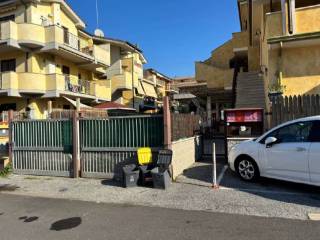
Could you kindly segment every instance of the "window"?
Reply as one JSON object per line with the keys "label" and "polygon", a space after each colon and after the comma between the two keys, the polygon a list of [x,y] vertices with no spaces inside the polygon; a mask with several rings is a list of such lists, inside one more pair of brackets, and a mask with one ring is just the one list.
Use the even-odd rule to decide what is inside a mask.
{"label": "window", "polygon": [[312,129],[311,129],[309,138],[310,142],[320,142],[320,121],[315,121],[313,124]]}
{"label": "window", "polygon": [[17,109],[16,104],[14,103],[10,103],[6,104],[1,104],[0,107],[0,113],[4,112],[2,111],[7,111],[11,110],[16,111]]}
{"label": "window", "polygon": [[16,70],[16,61],[15,59],[12,59],[8,60],[2,60],[1,63],[1,72],[7,72],[11,71],[15,72]]}
{"label": "window", "polygon": [[265,143],[265,140],[269,137],[273,137],[277,138],[279,144],[280,143],[286,143],[303,142],[307,142],[310,140],[311,130],[313,126],[313,122],[300,122],[283,127],[274,131],[265,137],[261,142],[261,143]]}
{"label": "window", "polygon": [[70,75],[70,68],[66,66],[62,66],[62,73],[65,75]]}
{"label": "window", "polygon": [[13,21],[15,21],[15,15],[10,15],[8,16],[2,17],[0,18],[0,22]]}

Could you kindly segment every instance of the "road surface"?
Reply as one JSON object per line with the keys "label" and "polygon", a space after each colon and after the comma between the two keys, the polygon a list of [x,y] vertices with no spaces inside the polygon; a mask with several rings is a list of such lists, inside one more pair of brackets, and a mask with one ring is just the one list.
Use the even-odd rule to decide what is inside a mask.
{"label": "road surface", "polygon": [[105,204],[88,202],[26,197],[7,194],[0,194],[0,240],[23,240],[92,239],[149,239],[193,239],[226,239],[230,240],[235,239],[240,240],[257,239],[261,240],[268,239],[309,239],[319,239],[320,231],[320,223],[318,222],[256,217],[196,211],[189,211],[159,208],[142,207],[138,206]]}

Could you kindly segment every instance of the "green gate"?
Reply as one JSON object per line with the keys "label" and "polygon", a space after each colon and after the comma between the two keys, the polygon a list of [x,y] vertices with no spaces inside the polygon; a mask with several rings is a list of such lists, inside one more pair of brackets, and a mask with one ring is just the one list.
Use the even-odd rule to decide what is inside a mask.
{"label": "green gate", "polygon": [[13,169],[14,173],[19,174],[43,175],[56,176],[70,176],[72,169],[72,121],[68,120],[39,120],[35,121],[31,120],[26,120],[24,121],[13,121],[11,126],[12,128],[12,155]]}
{"label": "green gate", "polygon": [[80,120],[80,143],[82,174],[83,177],[95,177],[106,178],[119,177],[121,174],[121,167],[125,164],[136,162],[136,152],[139,147],[151,147],[155,153],[163,146],[164,142],[163,119],[162,115],[151,116],[139,116],[117,117],[112,117],[108,119],[101,120],[83,119]]}

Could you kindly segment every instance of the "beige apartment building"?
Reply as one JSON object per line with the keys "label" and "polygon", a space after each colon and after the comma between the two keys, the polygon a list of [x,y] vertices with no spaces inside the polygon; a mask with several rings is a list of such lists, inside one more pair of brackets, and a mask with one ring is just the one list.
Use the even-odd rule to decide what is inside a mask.
{"label": "beige apartment building", "polygon": [[29,0],[19,1],[9,0],[0,2],[0,40],[1,82],[0,111],[12,109],[22,112],[29,112],[32,118],[45,118],[48,112],[48,105],[60,109],[67,109],[72,108],[76,98],[80,98],[81,102],[89,105],[100,102],[111,100],[111,82],[105,78],[106,69],[110,66],[110,44],[103,43],[95,40],[91,35],[85,32],[85,24],[64,0]]}
{"label": "beige apartment building", "polygon": [[169,89],[170,79],[154,71],[149,74],[154,74],[155,78],[148,74],[144,79],[144,66],[147,62],[142,52],[137,46],[125,41],[104,37],[102,33],[97,36],[86,32],[86,25],[64,0],[6,0],[0,2],[0,94],[0,112],[11,109],[26,114],[31,118],[46,118],[51,109],[70,109],[75,108],[76,100],[80,100],[83,106],[91,106],[108,101],[114,101],[136,109],[143,111],[145,106],[152,101],[157,108],[160,100]]}
{"label": "beige apartment building", "polygon": [[319,59],[320,47],[320,2],[313,0],[238,0],[239,18],[241,32],[233,33],[231,39],[213,51],[207,60],[196,63],[196,81],[201,82],[206,82],[208,87],[207,102],[207,108],[209,112],[219,114],[222,109],[231,107],[242,108],[264,108],[266,112],[270,112],[270,97],[278,95],[286,95],[284,96],[320,94],[320,63]]}

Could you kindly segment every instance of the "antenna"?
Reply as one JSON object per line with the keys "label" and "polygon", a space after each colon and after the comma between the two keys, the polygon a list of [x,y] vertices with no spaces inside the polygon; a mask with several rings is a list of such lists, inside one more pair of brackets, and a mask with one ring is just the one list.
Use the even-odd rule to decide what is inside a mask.
{"label": "antenna", "polygon": [[98,0],[96,0],[96,18],[97,28],[99,28],[99,13],[98,4]]}
{"label": "antenna", "polygon": [[98,4],[98,0],[96,0],[96,15],[97,27],[94,33],[94,35],[100,37],[104,37],[104,32],[100,29],[99,28],[99,11]]}

